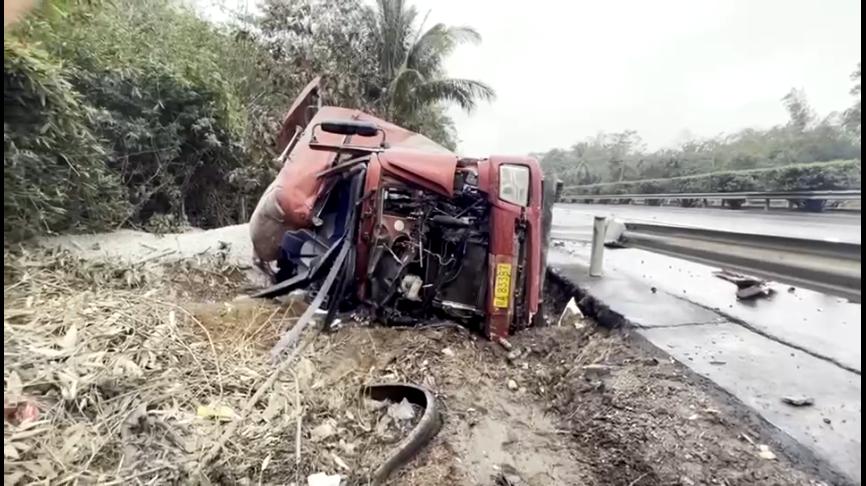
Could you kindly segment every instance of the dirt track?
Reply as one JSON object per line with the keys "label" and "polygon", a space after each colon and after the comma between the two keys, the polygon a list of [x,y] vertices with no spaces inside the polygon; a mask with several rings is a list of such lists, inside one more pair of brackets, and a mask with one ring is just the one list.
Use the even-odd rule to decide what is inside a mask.
{"label": "dirt track", "polygon": [[[445,411],[445,426],[436,441],[394,480],[392,484],[586,484],[591,485],[720,484],[817,484],[809,474],[798,471],[785,458],[767,459],[759,456],[762,435],[736,419],[739,413],[713,399],[698,383],[692,382],[680,365],[652,355],[625,333],[591,329],[545,328],[526,331],[512,340],[524,356],[508,361],[505,350],[455,329],[432,330],[346,329],[335,335],[323,338],[342,351],[330,357],[347,369],[362,369],[376,354],[385,353],[388,363],[376,375],[387,377],[392,369],[437,391]],[[517,391],[507,387],[509,378],[517,382]]]}

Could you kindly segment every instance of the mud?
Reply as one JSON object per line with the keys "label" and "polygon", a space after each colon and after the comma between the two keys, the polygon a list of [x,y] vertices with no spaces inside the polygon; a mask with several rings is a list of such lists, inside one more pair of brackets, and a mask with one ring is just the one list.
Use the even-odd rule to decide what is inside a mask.
{"label": "mud", "polygon": [[[539,328],[526,331],[513,338],[515,347],[527,353],[509,365],[503,349],[456,330],[397,331],[384,329],[342,331],[348,335],[362,331],[370,341],[358,353],[359,357],[378,348],[392,351],[391,366],[406,366],[407,377],[426,384],[436,391],[444,410],[445,426],[433,444],[397,476],[391,484],[494,484],[503,477],[518,477],[527,485],[568,484],[610,485],[661,484],[819,484],[819,479],[800,469],[777,452],[777,459],[762,459],[759,446],[771,441],[762,433],[741,420],[737,409],[715,399],[700,383],[694,382],[680,365],[648,354],[627,332],[596,329]],[[518,389],[512,392],[507,385],[509,378],[517,381]],[[440,353],[445,346],[454,351],[453,358]]]}

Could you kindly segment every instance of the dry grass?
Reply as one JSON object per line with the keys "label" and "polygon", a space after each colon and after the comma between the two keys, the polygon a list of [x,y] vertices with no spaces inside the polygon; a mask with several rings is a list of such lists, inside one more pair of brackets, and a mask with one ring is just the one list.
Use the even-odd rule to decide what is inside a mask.
{"label": "dry grass", "polygon": [[[195,481],[223,484],[304,484],[308,474],[321,471],[344,474],[351,484],[361,483],[410,427],[388,420],[384,409],[373,409],[358,396],[362,383],[409,380],[436,350],[405,331],[388,333],[402,341],[388,350],[364,328],[330,335],[307,334],[300,359],[280,373],[268,360],[268,350],[303,310],[303,303],[283,304],[234,298],[246,284],[239,270],[218,261],[185,262],[168,268],[152,262],[123,266],[84,261],[60,251],[6,252],[4,280],[4,444],[4,485],[43,482],[54,484],[185,484]],[[39,411],[35,419],[23,420],[33,405]],[[250,400],[263,383],[265,389],[259,400]],[[221,445],[213,461],[205,462],[216,445]],[[222,447],[220,439],[228,428],[233,429]],[[412,359],[393,362],[398,352]],[[334,433],[322,438],[319,433],[329,428]]]}
{"label": "dry grass", "polygon": [[[8,420],[4,421],[5,484],[48,480],[58,484],[78,482],[110,484],[182,482],[223,429],[225,420],[238,420],[234,417],[208,417],[204,406],[230,415],[238,412],[257,385],[273,371],[263,352],[283,328],[290,325],[297,310],[265,302],[243,301],[190,305],[181,301],[183,295],[207,293],[208,288],[237,289],[236,268],[191,266],[167,273],[159,268],[145,265],[123,268],[77,260],[63,252],[6,252],[4,280],[4,406]],[[294,391],[280,383],[254,421],[276,432],[284,421],[294,426]],[[20,413],[29,403],[39,410],[37,419],[21,422]]]}

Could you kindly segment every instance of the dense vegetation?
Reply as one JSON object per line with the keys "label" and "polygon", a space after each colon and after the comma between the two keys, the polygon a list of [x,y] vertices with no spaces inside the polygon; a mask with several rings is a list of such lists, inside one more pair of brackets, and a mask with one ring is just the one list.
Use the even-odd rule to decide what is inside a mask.
{"label": "dense vegetation", "polygon": [[414,9],[399,0],[380,0],[374,8],[359,0],[266,0],[261,17],[236,19],[227,25],[215,26],[173,0],[50,1],[4,36],[4,235],[15,239],[48,232],[107,229],[126,225],[161,230],[183,224],[207,227],[243,222],[275,172],[272,149],[281,116],[298,91],[317,74],[323,77],[328,102],[367,110],[423,132],[448,147],[456,144],[453,125],[444,110],[449,102],[471,110],[476,102],[494,97],[492,89],[476,81],[447,78],[441,62],[460,42],[480,40],[473,30],[436,25],[425,28]]}
{"label": "dense vegetation", "polygon": [[[678,147],[648,152],[637,132],[629,130],[618,133],[603,133],[576,143],[570,149],[555,149],[537,155],[546,171],[558,175],[568,185],[580,185],[668,178],[715,172],[770,168],[806,163],[847,159],[860,159],[860,65],[852,76],[856,86],[850,92],[857,99],[849,109],[819,119],[809,106],[803,92],[794,89],[782,99],[790,115],[789,123],[764,130],[746,129],[733,134],[706,139],[689,140]],[[706,188],[713,191],[724,191],[724,186]],[[644,187],[652,187],[654,183],[647,183]]]}
{"label": "dense vegetation", "polygon": [[576,196],[579,200],[579,195],[658,194],[704,193],[713,192],[757,192],[770,191],[789,192],[805,190],[836,190],[861,188],[861,163],[856,160],[787,165],[779,167],[734,171],[714,172],[696,175],[659,179],[650,179],[572,186],[568,187],[566,192],[567,196]]}

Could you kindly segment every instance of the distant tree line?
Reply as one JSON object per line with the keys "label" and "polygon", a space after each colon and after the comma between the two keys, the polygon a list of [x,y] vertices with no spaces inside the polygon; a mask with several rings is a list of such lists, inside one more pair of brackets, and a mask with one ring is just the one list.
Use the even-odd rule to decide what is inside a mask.
{"label": "distant tree line", "polygon": [[536,154],[546,172],[556,174],[568,185],[578,185],[669,178],[716,172],[775,167],[797,164],[845,159],[861,159],[860,112],[860,64],[851,77],[855,84],[850,93],[857,99],[849,109],[819,118],[808,104],[805,94],[801,90],[793,89],[781,99],[789,114],[788,123],[766,129],[744,129],[736,133],[709,138],[688,140],[677,147],[648,151],[639,134],[633,130],[614,133],[601,133],[578,142],[568,148],[558,148]]}

